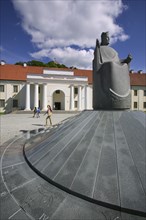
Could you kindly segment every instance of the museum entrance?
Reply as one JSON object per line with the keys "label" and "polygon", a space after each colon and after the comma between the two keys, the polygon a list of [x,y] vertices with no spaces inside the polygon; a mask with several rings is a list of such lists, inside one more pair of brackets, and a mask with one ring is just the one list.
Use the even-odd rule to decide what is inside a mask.
{"label": "museum entrance", "polygon": [[57,110],[61,110],[61,102],[55,102],[54,105],[54,109]]}
{"label": "museum entrance", "polygon": [[60,90],[56,90],[53,94],[53,110],[65,110],[65,96],[64,92]]}

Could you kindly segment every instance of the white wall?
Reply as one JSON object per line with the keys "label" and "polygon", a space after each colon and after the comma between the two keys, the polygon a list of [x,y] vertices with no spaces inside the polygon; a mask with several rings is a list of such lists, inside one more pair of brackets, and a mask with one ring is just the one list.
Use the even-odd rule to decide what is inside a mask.
{"label": "white wall", "polygon": [[[146,111],[146,108],[144,108],[144,102],[146,102],[146,96],[144,96],[144,90],[146,90],[146,87],[144,86],[131,86],[131,109],[133,110],[137,110]],[[134,102],[137,102],[137,108],[134,108]],[[137,96],[134,95],[134,90],[138,91],[137,92]]]}
{"label": "white wall", "polygon": [[[0,108],[0,112],[5,112],[3,111],[9,112],[13,110],[13,99],[18,99],[18,109],[25,109],[25,101],[26,89],[25,82],[15,81],[1,81],[1,85],[4,85],[5,89],[5,91],[4,92],[0,92],[0,99],[4,99],[5,101],[5,108]],[[48,83],[47,86],[47,104],[49,104],[53,107],[53,95],[56,90],[60,90],[64,93],[65,97],[65,101],[64,105],[66,111],[70,110],[70,84],[66,83],[61,83],[63,84],[57,83]],[[146,103],[146,96],[144,96],[144,90],[146,90],[146,87],[142,86],[132,86],[131,89],[131,109],[133,110],[137,110],[146,111],[146,107],[145,110],[143,107],[145,101]],[[86,88],[86,93],[85,92],[85,86],[86,85],[82,86],[81,105],[81,110],[85,110],[85,95],[86,95],[87,103],[86,109],[93,109],[92,106],[92,85],[87,85]],[[31,84],[30,89],[30,93],[31,101],[30,106],[32,110],[34,107],[34,85]],[[39,98],[41,101],[41,106],[42,104],[42,88],[43,84],[40,84],[40,91]],[[13,85],[18,85],[18,93],[14,93],[13,90]],[[78,95],[74,96],[74,101],[78,101]],[[137,108],[134,108],[133,102],[137,102]],[[134,96],[134,90],[137,90],[137,96]],[[63,104],[63,100],[59,100],[62,102]]]}
{"label": "white wall", "polygon": [[[24,97],[24,87],[23,89],[24,85],[23,82],[17,81],[1,81],[1,85],[4,85],[4,92],[0,92],[0,99],[4,99],[5,101],[5,106],[4,108],[0,108],[0,112],[12,112],[10,111],[14,110],[13,105],[13,101],[14,99],[18,100],[18,108],[20,109],[24,107],[24,101],[25,103],[24,99],[25,95]],[[13,90],[13,86],[16,85],[18,86],[18,92],[14,92]]]}

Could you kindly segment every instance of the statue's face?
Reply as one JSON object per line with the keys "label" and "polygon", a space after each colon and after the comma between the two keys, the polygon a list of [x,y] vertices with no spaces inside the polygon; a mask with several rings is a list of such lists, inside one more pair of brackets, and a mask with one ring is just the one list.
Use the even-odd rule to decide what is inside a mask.
{"label": "statue's face", "polygon": [[103,36],[102,34],[102,45],[108,45],[109,43],[109,38],[108,34],[104,34]]}

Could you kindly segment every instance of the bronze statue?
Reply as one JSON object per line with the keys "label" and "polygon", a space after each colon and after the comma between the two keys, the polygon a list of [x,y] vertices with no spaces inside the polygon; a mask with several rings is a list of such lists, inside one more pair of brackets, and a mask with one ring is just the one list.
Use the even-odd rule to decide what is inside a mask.
{"label": "bronze statue", "polygon": [[132,57],[130,53],[125,59],[121,60],[119,59],[118,54],[114,49],[108,46],[109,42],[109,36],[108,32],[103,32],[101,35],[101,42],[100,44],[97,38],[96,43],[96,47],[94,52],[93,69],[93,108],[96,109],[129,109],[131,106],[130,87],[129,68],[129,64],[132,59]]}

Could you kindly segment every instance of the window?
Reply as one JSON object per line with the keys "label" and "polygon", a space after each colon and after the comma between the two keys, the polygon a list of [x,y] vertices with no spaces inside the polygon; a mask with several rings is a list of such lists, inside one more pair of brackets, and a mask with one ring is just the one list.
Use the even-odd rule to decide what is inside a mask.
{"label": "window", "polygon": [[137,108],[137,102],[134,102],[134,108]]}
{"label": "window", "polygon": [[0,85],[0,92],[4,92],[4,85]]}
{"label": "window", "polygon": [[13,92],[16,93],[18,92],[18,87],[19,86],[15,85],[13,87]]}
{"label": "window", "polygon": [[60,94],[60,90],[56,90],[56,94]]}
{"label": "window", "polygon": [[18,107],[18,100],[14,99],[13,101],[13,105],[14,109],[16,107]]}
{"label": "window", "polygon": [[1,109],[3,107],[5,107],[5,100],[4,99],[0,99],[0,105]]}
{"label": "window", "polygon": [[144,96],[146,96],[146,90],[142,91],[144,92]]}
{"label": "window", "polygon": [[137,90],[134,90],[134,96],[137,96]]}
{"label": "window", "polygon": [[74,88],[74,94],[78,94],[78,88]]}
{"label": "window", "polygon": [[143,103],[143,108],[146,108],[146,102]]}

